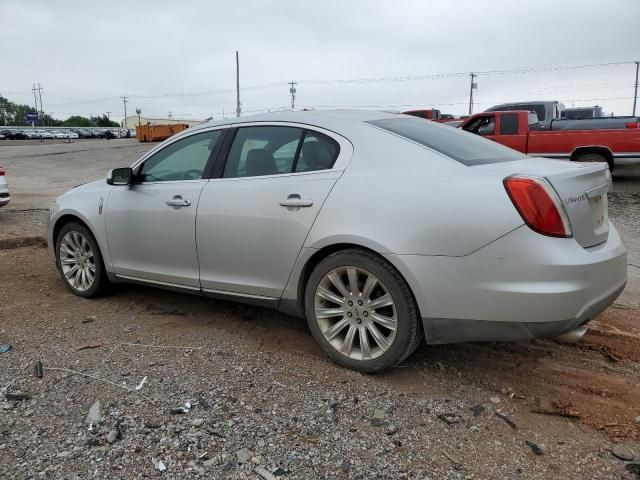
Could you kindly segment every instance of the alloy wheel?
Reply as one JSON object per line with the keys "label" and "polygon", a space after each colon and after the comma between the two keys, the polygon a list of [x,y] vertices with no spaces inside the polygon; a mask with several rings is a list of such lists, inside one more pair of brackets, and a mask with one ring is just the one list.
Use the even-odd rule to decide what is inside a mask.
{"label": "alloy wheel", "polygon": [[394,300],[386,286],[370,272],[362,268],[353,266],[342,266],[329,271],[319,283],[315,293],[314,306],[316,321],[324,337],[335,350],[354,360],[372,360],[382,355],[391,348],[398,328],[397,311]]}
{"label": "alloy wheel", "polygon": [[76,290],[83,292],[91,288],[95,280],[96,271],[95,258],[93,251],[89,242],[82,234],[76,231],[69,231],[63,238],[60,244],[59,258],[62,271],[69,284]]}

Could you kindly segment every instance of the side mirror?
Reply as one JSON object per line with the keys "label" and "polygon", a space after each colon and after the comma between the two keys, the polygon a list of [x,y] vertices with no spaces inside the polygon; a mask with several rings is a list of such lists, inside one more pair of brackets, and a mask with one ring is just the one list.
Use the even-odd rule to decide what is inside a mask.
{"label": "side mirror", "polygon": [[106,182],[110,185],[129,185],[132,183],[133,173],[132,169],[128,167],[123,168],[117,168],[113,169],[108,172]]}

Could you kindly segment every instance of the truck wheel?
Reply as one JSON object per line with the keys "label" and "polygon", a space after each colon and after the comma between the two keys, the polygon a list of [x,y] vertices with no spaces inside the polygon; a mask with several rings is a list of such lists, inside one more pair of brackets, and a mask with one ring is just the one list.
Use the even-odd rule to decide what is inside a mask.
{"label": "truck wheel", "polygon": [[613,162],[605,157],[604,155],[597,153],[587,153],[579,155],[576,159],[576,161],[583,162],[605,162],[608,164],[610,171],[613,171]]}

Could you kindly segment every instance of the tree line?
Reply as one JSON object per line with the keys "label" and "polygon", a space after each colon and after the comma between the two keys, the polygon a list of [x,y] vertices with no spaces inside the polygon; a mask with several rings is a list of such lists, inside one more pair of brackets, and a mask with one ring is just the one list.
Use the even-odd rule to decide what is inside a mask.
{"label": "tree line", "polygon": [[[109,119],[106,115],[85,117],[77,115],[71,116],[65,120],[56,119],[45,113],[43,116],[39,116],[36,126],[89,127],[119,127],[118,123]],[[35,112],[33,106],[17,104],[0,95],[0,126],[29,126],[32,124],[27,121],[27,114]]]}

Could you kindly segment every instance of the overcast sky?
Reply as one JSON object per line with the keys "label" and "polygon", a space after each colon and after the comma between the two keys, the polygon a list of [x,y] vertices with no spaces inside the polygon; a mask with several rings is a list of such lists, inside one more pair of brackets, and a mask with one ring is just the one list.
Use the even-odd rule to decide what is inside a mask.
{"label": "overcast sky", "polygon": [[[50,1],[0,0],[0,94],[16,102],[33,104],[32,84],[38,80],[43,88],[44,110],[59,118],[108,112],[118,121],[123,115],[122,95],[129,96],[128,113],[140,107],[145,115],[166,116],[170,110],[175,118],[217,118],[235,111],[235,50],[239,50],[242,113],[290,106],[288,81],[297,81],[297,107],[375,107],[400,110],[427,106],[462,115],[468,110],[469,72],[535,70],[528,73],[479,74],[475,112],[506,101],[557,99],[569,106],[602,105],[607,113],[631,115],[635,64],[563,69],[567,67],[640,60],[637,36],[640,17],[640,0],[426,1],[304,0],[168,1]],[[453,73],[464,75],[428,79],[429,75]]]}

